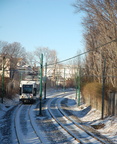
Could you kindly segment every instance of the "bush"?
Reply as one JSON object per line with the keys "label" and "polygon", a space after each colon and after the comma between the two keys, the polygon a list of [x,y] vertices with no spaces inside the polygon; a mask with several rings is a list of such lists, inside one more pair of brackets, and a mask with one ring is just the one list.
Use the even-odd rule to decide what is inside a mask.
{"label": "bush", "polygon": [[[17,81],[9,79],[11,78],[4,77],[4,97],[8,98],[12,98],[15,94],[19,93],[19,82]],[[2,79],[0,76],[0,97],[2,97],[2,92],[3,94],[2,89]]]}
{"label": "bush", "polygon": [[101,105],[100,107],[101,102],[102,92],[102,85],[101,84],[96,82],[91,82],[93,83],[89,83],[85,85],[82,89],[82,94],[85,101],[86,104],[87,102],[87,104],[92,106],[93,108],[100,109]]}

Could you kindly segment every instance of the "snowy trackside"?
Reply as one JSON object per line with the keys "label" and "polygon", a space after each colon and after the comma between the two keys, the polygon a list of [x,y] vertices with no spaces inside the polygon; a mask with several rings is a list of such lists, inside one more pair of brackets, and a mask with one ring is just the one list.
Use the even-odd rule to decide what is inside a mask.
{"label": "snowy trackside", "polygon": [[[102,134],[109,138],[115,143],[117,143],[117,117],[108,117],[103,120],[101,120],[101,112],[97,110],[93,109],[92,109],[84,104],[83,104],[78,107],[76,102],[75,95],[75,94],[68,97],[67,105],[73,109],[73,114],[79,117],[81,120],[86,122],[86,124],[93,125],[97,125],[102,124],[103,126],[102,128],[98,129],[97,130]],[[3,133],[1,129],[3,126],[4,128],[4,120],[6,123],[6,118],[5,116],[8,111],[13,108],[13,106],[18,104],[19,102],[19,100],[18,95],[16,98],[12,100],[4,99],[4,104],[1,104],[0,102],[0,144],[2,139],[3,140],[6,136],[6,133],[8,137],[8,134],[7,132]],[[52,91],[47,91],[47,98],[52,96],[53,95],[59,93],[56,91],[54,91],[50,90]],[[12,130],[11,126],[10,128],[9,126],[8,128]],[[11,134],[11,133],[9,134],[10,136]]]}
{"label": "snowy trackside", "polygon": [[13,128],[12,126],[13,120],[13,113],[15,109],[16,108],[18,103],[19,103],[19,99],[18,94],[13,100],[9,99],[4,99],[4,103],[2,105],[0,102],[0,143],[3,144],[11,144],[12,142],[13,137],[15,139],[14,137],[15,135],[13,131],[12,132]]}
{"label": "snowy trackside", "polygon": [[[19,103],[19,97],[17,94],[16,97],[13,99],[8,99],[4,98],[3,102],[4,101],[3,105],[1,102],[0,104],[0,120],[2,116],[10,109],[15,105]],[[1,101],[1,98],[0,100]]]}
{"label": "snowy trackside", "polygon": [[109,138],[111,140],[115,143],[117,143],[117,117],[113,116],[114,117],[108,117],[102,120],[101,119],[101,113],[100,111],[95,109],[91,109],[90,107],[85,104],[83,104],[79,106],[78,107],[75,101],[75,96],[70,96],[72,97],[67,97],[68,99],[68,103],[66,104],[70,107],[72,107],[74,115],[75,115],[81,119],[83,121],[92,126],[95,125],[102,125],[103,127],[99,129],[95,129],[98,131],[102,134]]}

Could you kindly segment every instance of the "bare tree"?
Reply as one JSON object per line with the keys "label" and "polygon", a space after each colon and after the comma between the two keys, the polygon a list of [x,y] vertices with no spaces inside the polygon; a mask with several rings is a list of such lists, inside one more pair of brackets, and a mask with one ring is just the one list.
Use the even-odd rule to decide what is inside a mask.
{"label": "bare tree", "polygon": [[[87,73],[90,71],[90,74],[98,77],[93,79],[100,82],[102,80],[99,78],[101,75],[103,67],[104,59],[106,59],[106,71],[107,77],[106,79],[107,83],[111,83],[114,87],[116,87],[117,81],[117,79],[113,78],[113,76],[117,74],[116,69],[112,69],[112,67],[116,67],[117,55],[117,42],[114,41],[114,43],[112,40],[116,40],[117,38],[117,14],[116,16],[117,11],[116,6],[117,8],[117,1],[115,0],[77,0],[75,4],[74,5],[76,9],[77,13],[78,12],[82,11],[86,14],[84,20],[83,19],[83,24],[85,28],[86,31],[85,32],[84,37],[86,41],[86,50],[94,50],[96,51],[94,51],[89,53],[87,57]],[[112,42],[109,44],[105,46],[104,46],[98,50],[96,50],[95,49],[95,48],[107,43],[110,42],[111,40]],[[107,76],[110,75],[110,77]]]}
{"label": "bare tree", "polygon": [[[2,42],[1,40],[0,45],[0,66],[1,74],[2,86],[2,90],[0,85],[0,91],[3,95],[5,94],[6,96],[10,96],[10,97],[18,92],[19,88],[19,83],[15,78],[16,75],[15,74],[17,73],[16,69],[19,58],[25,59],[25,50],[21,45],[20,43],[15,42],[10,44],[6,42]],[[9,77],[10,74],[10,79]],[[10,73],[9,71],[10,69]],[[6,76],[7,74],[7,78]],[[5,92],[7,93],[4,93]]]}
{"label": "bare tree", "polygon": [[51,64],[52,64],[56,62],[57,58],[57,54],[55,50],[52,50],[47,47],[40,47],[36,48],[36,50],[34,52],[35,56],[37,57],[38,61],[40,61],[40,57],[42,53],[44,58],[44,63],[48,62],[46,63]]}
{"label": "bare tree", "polygon": [[[10,69],[12,74],[12,79],[14,76],[15,70],[17,66],[18,60],[18,58],[23,58],[25,61],[25,57],[26,53],[24,47],[22,47],[20,43],[16,42],[9,44],[5,42],[6,43],[2,42],[1,41],[0,54],[2,60],[4,58],[5,65],[4,63],[4,69],[8,68]],[[1,65],[2,67],[2,62]]]}
{"label": "bare tree", "polygon": [[35,64],[36,66],[36,60],[37,62],[35,54],[33,53],[35,52],[27,52],[26,55],[27,64],[28,64],[33,67],[34,67]]}

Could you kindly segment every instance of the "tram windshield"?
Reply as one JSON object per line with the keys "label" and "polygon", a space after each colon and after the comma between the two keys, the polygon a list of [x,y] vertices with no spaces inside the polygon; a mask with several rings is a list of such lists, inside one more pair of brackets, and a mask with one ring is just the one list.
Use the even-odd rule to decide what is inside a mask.
{"label": "tram windshield", "polygon": [[33,91],[33,86],[31,85],[23,85],[23,93],[32,93]]}

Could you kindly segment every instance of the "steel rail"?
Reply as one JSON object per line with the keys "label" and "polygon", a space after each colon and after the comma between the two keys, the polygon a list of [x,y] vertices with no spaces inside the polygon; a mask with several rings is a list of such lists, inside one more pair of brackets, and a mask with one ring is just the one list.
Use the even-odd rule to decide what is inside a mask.
{"label": "steel rail", "polygon": [[63,125],[59,122],[52,112],[51,109],[51,104],[53,100],[59,97],[59,98],[63,96],[65,96],[65,94],[61,94],[63,95],[59,95],[58,97],[53,97],[52,100],[51,98],[47,104],[48,109],[47,107],[48,111],[55,122],[66,132],[75,140],[78,142],[80,142],[81,144],[82,144],[84,143],[81,143],[81,142],[82,141],[80,141],[73,136],[75,135],[71,135],[73,134],[68,130],[65,129]]}
{"label": "steel rail", "polygon": [[[67,124],[68,123],[64,124],[58,120],[58,119],[53,113],[51,109],[51,104],[56,98],[52,99],[49,101],[48,107],[48,110],[51,115],[53,118],[64,130],[77,141],[83,144],[87,143],[86,142],[86,141],[90,143],[92,142],[88,140],[90,139],[84,138],[85,139],[85,143],[81,138],[80,139],[81,135],[77,130],[77,134],[79,134],[79,136],[78,136],[72,132],[74,131],[72,130],[71,130],[66,126]],[[56,106],[55,104],[55,108],[58,108]],[[64,117],[63,115],[61,118]],[[74,125],[73,122],[72,125]],[[54,110],[55,110],[55,109],[54,108]],[[64,119],[63,118],[63,120],[64,120]]]}
{"label": "steel rail", "polygon": [[15,132],[18,144],[23,144],[23,142],[19,137],[18,129],[16,124],[17,122],[17,114],[19,110],[22,105],[23,104],[20,104],[17,109],[15,113],[14,122],[14,124]]}
{"label": "steel rail", "polygon": [[61,114],[65,116],[65,118],[69,120],[73,123],[75,124],[73,125],[75,125],[79,128],[81,129],[94,138],[104,144],[109,144],[107,142],[96,136],[92,133],[89,131],[88,132],[85,128],[84,129],[82,125],[76,122],[69,116],[68,115],[68,114],[64,112],[65,111],[61,108],[61,104],[60,104],[62,100],[63,99],[59,99],[57,103],[57,107],[58,109],[61,113]]}
{"label": "steel rail", "polygon": [[[33,104],[30,108],[28,113],[30,120],[31,125],[37,137],[39,138],[40,142],[41,143],[45,143],[45,142],[42,136],[41,135],[41,134],[37,128],[37,126],[36,126],[32,117],[33,113],[32,115],[32,109],[34,109],[34,105]],[[35,104],[38,105],[38,104],[39,103]],[[35,107],[36,107],[36,106],[35,105]]]}
{"label": "steel rail", "polygon": [[[60,107],[60,101],[63,99],[58,99],[56,103],[57,103],[56,107],[57,111],[58,109],[59,111],[63,116],[64,117],[68,120],[78,128],[79,128],[89,135],[89,136],[93,138],[97,141],[98,141],[98,143],[108,144],[106,143],[108,142],[101,139],[98,137],[97,137],[92,133],[87,131],[86,129],[82,128],[83,127],[79,124],[78,124],[71,119],[71,118],[66,115]],[[49,104],[48,109],[51,115],[60,126],[64,129],[72,136],[78,141],[81,143],[86,143],[84,142],[83,142],[81,138],[79,139],[75,138],[77,137],[75,136],[74,135],[66,126],[63,126],[65,125],[61,123],[52,112],[51,108],[51,104],[53,100],[54,99],[50,100]]]}
{"label": "steel rail", "polygon": [[[17,123],[21,124],[20,123],[19,117],[22,106],[25,106],[21,104],[20,104],[17,109],[15,113],[14,124],[15,132],[18,144],[24,144],[23,138],[22,138],[21,134],[20,125],[17,124]],[[31,116],[31,114],[30,114],[32,109],[32,105],[31,104],[28,108],[27,106],[28,110],[28,114],[27,114],[29,118],[29,121],[27,122],[29,122],[32,129],[36,137],[39,141],[39,144],[42,143],[42,142],[38,134],[37,133],[37,132],[34,127],[33,124]]]}
{"label": "steel rail", "polygon": [[[79,121],[77,117],[77,119],[75,122],[76,117],[77,116],[72,116],[74,115],[70,116],[61,108],[62,106],[61,107],[61,102],[63,99],[64,98],[58,100],[60,101],[57,103],[58,107],[58,109],[67,119],[71,121],[78,127],[85,131],[85,132],[93,137],[99,141],[104,144],[111,144],[109,143],[114,144],[114,142],[113,142],[109,139],[103,135],[102,135],[97,131],[93,128],[91,128],[89,125],[88,128],[88,129],[93,129],[94,133],[89,130],[88,131],[86,127],[87,127],[88,126],[82,126],[84,125],[79,124],[83,121],[80,120],[80,122],[76,122],[78,120]],[[70,117],[75,117],[75,119],[74,119]]]}

